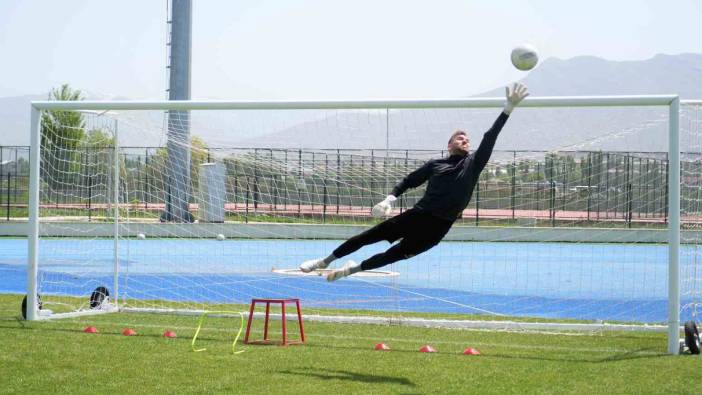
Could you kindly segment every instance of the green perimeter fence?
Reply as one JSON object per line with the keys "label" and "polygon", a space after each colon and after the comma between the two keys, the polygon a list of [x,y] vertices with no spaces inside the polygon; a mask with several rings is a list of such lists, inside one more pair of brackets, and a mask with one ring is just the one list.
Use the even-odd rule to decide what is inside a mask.
{"label": "green perimeter fence", "polygon": [[[543,152],[531,151],[495,151],[490,164],[482,174],[470,204],[460,222],[478,225],[494,220],[516,221],[527,212],[535,212],[546,226],[565,220],[622,226],[665,226],[667,219],[667,152],[613,152],[591,151]],[[226,165],[226,199],[228,210],[247,220],[255,220],[257,212],[283,211],[293,217],[318,216],[322,222],[349,216],[362,217],[406,175],[428,159],[445,156],[446,151],[410,150],[279,149],[267,148],[208,148],[192,156],[192,203],[197,203],[198,165],[216,159]],[[64,216],[76,215],[90,220],[105,215],[109,198],[110,173],[105,157],[113,148],[107,147],[85,148],[70,152],[53,152],[45,158],[62,158],[61,163],[70,163],[70,167],[46,166],[42,170],[42,209],[50,209],[53,204]],[[153,211],[158,217],[159,205],[167,200],[166,151],[163,147],[122,147],[120,202],[133,204],[146,212]],[[29,177],[29,146],[5,146],[0,148],[0,221],[26,218]],[[681,207],[684,225],[698,222],[702,180],[702,153],[683,153],[681,167]],[[399,201],[400,210],[413,206],[423,193],[423,187],[407,192]]]}

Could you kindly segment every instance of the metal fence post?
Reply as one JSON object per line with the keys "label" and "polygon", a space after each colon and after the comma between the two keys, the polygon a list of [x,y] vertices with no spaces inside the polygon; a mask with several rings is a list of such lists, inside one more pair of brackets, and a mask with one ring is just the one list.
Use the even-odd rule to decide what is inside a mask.
{"label": "metal fence post", "polygon": [[337,216],[339,214],[340,202],[340,178],[341,170],[340,153],[339,149],[336,150],[337,158],[336,179],[336,212]]}
{"label": "metal fence post", "polygon": [[479,226],[479,216],[480,196],[480,175],[478,175],[478,179],[476,185],[476,201],[475,222],[475,226]]}
{"label": "metal fence post", "polygon": [[92,178],[89,174],[88,179],[88,219],[89,223],[91,221],[92,207],[91,205],[92,201]]}
{"label": "metal fence post", "polygon": [[7,221],[11,220],[10,219],[10,190],[11,178],[10,180],[11,175],[9,171],[7,174],[6,196],[7,217]]}
{"label": "metal fence post", "polygon": [[510,202],[512,214],[512,220],[516,219],[515,218],[516,192],[516,151],[513,151],[512,173],[511,176],[511,191]]}
{"label": "metal fence post", "polygon": [[325,165],[324,174],[322,179],[323,189],[323,197],[322,206],[323,204],[322,222],[325,223],[326,221],[326,215],[328,199],[328,191],[327,187],[328,171],[328,156],[325,151]]}

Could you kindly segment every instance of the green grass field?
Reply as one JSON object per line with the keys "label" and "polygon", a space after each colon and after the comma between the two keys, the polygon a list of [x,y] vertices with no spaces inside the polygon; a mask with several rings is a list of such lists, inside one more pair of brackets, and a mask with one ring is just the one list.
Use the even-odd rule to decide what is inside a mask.
{"label": "green grass field", "polygon": [[[242,321],[238,318],[208,318],[198,338],[197,347],[207,347],[205,352],[192,352],[191,343],[199,317],[124,313],[39,322],[23,322],[19,313],[21,295],[0,295],[0,361],[1,393],[298,393],[579,393],[699,393],[702,376],[702,360],[697,356],[666,356],[665,333],[643,333],[549,334],[431,329],[397,326],[332,324],[305,321],[307,344],[287,347],[236,344],[242,354],[232,355],[232,342]],[[461,353],[468,345],[482,351],[481,356],[465,356]],[[429,343],[439,351],[434,354],[419,353],[418,348]],[[392,351],[373,351],[373,345],[384,341]],[[127,326],[137,331],[137,336],[127,337],[120,334]],[[83,329],[89,325],[98,327],[99,334],[83,334]],[[170,340],[161,336],[165,330],[175,331],[179,337]],[[272,321],[273,337],[279,336],[280,321]],[[256,324],[253,335],[262,337],[261,324]]]}

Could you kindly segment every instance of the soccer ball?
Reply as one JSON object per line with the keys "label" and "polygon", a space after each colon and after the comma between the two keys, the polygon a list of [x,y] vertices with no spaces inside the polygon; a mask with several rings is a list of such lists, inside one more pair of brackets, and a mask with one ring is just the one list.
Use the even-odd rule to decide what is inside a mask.
{"label": "soccer ball", "polygon": [[225,236],[223,234],[219,234],[216,236],[217,240],[221,241],[225,240]]}
{"label": "soccer ball", "polygon": [[144,240],[146,238],[145,235],[146,234],[140,233],[137,234],[137,239],[142,240]]}
{"label": "soccer ball", "polygon": [[518,69],[524,71],[529,70],[535,67],[538,62],[538,55],[536,50],[533,46],[526,44],[517,47],[512,50],[511,55],[511,60],[513,65]]}

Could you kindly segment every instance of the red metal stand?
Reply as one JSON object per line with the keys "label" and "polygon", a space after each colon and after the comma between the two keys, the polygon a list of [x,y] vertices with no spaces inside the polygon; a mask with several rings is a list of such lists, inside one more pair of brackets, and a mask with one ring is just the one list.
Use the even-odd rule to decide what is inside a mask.
{"label": "red metal stand", "polygon": [[[251,299],[250,310],[245,337],[244,342],[246,344],[279,344],[284,345],[301,344],[305,342],[303,323],[299,299]],[[251,341],[249,340],[250,330],[254,315],[255,305],[258,303],[266,303],[264,330],[264,336],[263,340]],[[273,303],[280,304],[281,306],[282,334],[282,342],[272,341],[268,338],[268,332],[270,313],[270,305]],[[289,341],[287,337],[286,306],[289,303],[293,303],[296,305],[300,336],[300,340]]]}

